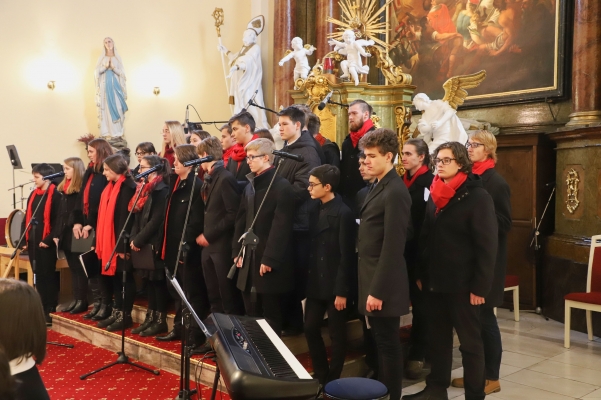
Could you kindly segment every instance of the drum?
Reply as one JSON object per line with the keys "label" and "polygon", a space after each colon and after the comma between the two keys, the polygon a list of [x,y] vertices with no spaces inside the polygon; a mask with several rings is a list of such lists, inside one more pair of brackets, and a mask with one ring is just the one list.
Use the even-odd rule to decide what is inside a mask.
{"label": "drum", "polygon": [[9,215],[6,222],[5,231],[5,237],[8,248],[15,248],[20,238],[21,234],[22,224],[25,218],[25,213],[19,209],[14,209]]}

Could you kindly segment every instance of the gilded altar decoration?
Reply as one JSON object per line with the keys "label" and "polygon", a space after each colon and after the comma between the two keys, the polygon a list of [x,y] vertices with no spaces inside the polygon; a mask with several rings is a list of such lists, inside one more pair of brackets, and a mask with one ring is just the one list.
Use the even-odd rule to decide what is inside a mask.
{"label": "gilded altar decoration", "polygon": [[566,180],[567,190],[566,205],[567,209],[570,214],[574,214],[580,203],[578,199],[579,190],[578,188],[580,180],[578,172],[573,168],[568,171]]}
{"label": "gilded altar decoration", "polygon": [[[397,127],[397,134],[399,146],[399,155],[402,154],[402,149],[406,141],[410,138],[410,134],[409,127],[411,123],[412,112],[410,107],[402,106],[396,106],[394,110]],[[405,172],[402,162],[398,162],[396,166],[397,173],[402,176]]]}

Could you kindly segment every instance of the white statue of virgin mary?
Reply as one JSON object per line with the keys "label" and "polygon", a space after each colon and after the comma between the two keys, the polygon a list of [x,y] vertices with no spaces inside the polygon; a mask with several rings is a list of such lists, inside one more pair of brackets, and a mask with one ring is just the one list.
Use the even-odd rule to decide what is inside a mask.
{"label": "white statue of virgin mary", "polygon": [[124,114],[128,109],[126,102],[127,97],[126,84],[126,78],[122,60],[115,48],[113,40],[109,37],[104,39],[104,52],[99,58],[97,62],[94,75],[96,86],[96,103],[98,110],[98,117],[99,121],[100,135],[104,137],[121,137],[123,134]]}

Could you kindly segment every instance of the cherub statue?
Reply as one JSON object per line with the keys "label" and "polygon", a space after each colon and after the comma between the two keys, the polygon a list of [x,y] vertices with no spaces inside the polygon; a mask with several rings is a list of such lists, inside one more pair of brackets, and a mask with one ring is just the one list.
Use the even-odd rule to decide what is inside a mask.
{"label": "cherub statue", "polygon": [[349,78],[349,74],[353,79],[356,87],[359,82],[358,74],[368,74],[370,66],[362,64],[361,56],[368,57],[372,56],[365,51],[364,47],[374,45],[374,40],[356,40],[354,31],[350,30],[344,30],[343,37],[344,42],[340,42],[334,39],[330,39],[328,43],[331,45],[335,45],[334,51],[336,51],[342,55],[346,55],[347,59],[341,62],[341,66],[343,73],[340,78]]}
{"label": "cherub statue", "polygon": [[294,78],[295,82],[298,78],[307,79],[310,68],[307,56],[312,55],[316,48],[310,44],[303,47],[303,40],[299,37],[294,37],[291,42],[292,51],[287,51],[287,53],[279,62],[279,66],[283,66],[287,62],[293,58],[295,59]]}
{"label": "cherub statue", "polygon": [[477,87],[483,81],[486,76],[486,71],[481,71],[471,75],[460,76],[451,78],[444,83],[445,95],[442,100],[431,100],[425,93],[419,93],[415,95],[413,103],[417,110],[423,111],[421,120],[420,118],[417,128],[423,136],[423,140],[427,143],[431,154],[440,144],[451,141],[455,141],[463,144],[467,142],[468,137],[462,123],[456,113],[456,108],[463,103],[467,95],[466,89]]}

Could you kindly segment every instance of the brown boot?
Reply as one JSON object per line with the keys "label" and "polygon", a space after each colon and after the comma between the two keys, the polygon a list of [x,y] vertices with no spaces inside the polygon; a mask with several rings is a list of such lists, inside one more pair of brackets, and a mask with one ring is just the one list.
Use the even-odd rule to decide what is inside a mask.
{"label": "brown boot", "polygon": [[[500,384],[499,380],[486,380],[485,383],[485,394],[488,395],[502,391],[501,390]],[[459,388],[464,388],[464,379],[462,378],[457,378],[452,380],[451,385],[451,386]]]}

